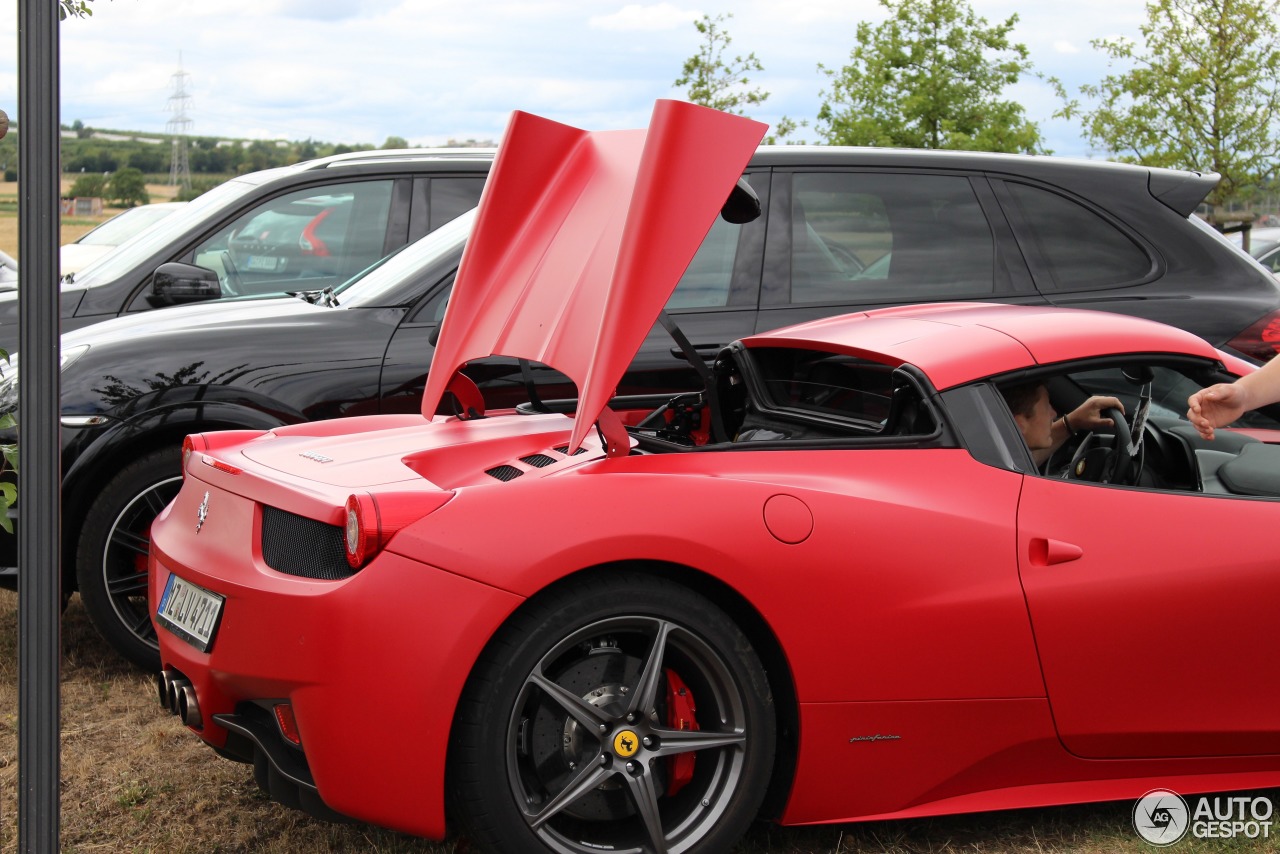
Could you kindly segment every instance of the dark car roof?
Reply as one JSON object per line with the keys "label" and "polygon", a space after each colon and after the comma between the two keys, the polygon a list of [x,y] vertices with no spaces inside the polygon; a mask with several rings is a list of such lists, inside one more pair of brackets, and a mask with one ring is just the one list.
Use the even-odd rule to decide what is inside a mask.
{"label": "dark car roof", "polygon": [[971,170],[1002,173],[1056,182],[1069,173],[1075,186],[1083,176],[1094,182],[1133,181],[1146,183],[1151,194],[1183,217],[1190,215],[1221,178],[1217,173],[1176,170],[1105,161],[1051,156],[966,151],[827,146],[761,146],[751,163],[757,166],[786,167],[801,164],[819,166],[855,165],[862,167]]}

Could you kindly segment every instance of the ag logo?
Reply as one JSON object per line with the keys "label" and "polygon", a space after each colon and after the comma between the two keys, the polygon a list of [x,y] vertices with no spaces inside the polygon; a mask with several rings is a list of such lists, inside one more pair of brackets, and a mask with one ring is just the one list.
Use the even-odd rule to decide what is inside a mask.
{"label": "ag logo", "polygon": [[1148,792],[1139,799],[1135,805],[1132,818],[1135,830],[1148,843],[1158,846],[1169,846],[1181,840],[1188,830],[1189,813],[1185,800],[1177,794],[1169,790],[1157,789]]}
{"label": "ag logo", "polygon": [[206,491],[200,504],[197,511],[198,516],[195,531],[198,534],[206,520],[209,507],[210,493]]}
{"label": "ag logo", "polygon": [[623,758],[629,758],[635,755],[638,750],[639,742],[637,735],[633,732],[629,730],[623,730],[618,732],[613,741],[613,748],[616,754]]}

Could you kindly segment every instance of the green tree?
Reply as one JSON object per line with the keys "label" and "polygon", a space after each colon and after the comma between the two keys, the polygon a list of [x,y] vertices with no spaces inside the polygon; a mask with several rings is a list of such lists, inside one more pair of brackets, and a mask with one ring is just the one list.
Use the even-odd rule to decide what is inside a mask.
{"label": "green tree", "polygon": [[761,89],[746,89],[750,82],[748,74],[763,71],[763,66],[754,53],[726,60],[723,55],[732,41],[724,26],[727,19],[732,17],[731,13],[713,17],[705,15],[693,24],[703,38],[697,54],[684,61],[681,75],[675,82],[676,87],[686,87],[689,102],[744,116],[744,105],[759,105],[769,97],[769,93]]}
{"label": "green tree", "polygon": [[1120,38],[1094,40],[1091,44],[1108,55],[1111,66],[1124,66],[1097,84],[1080,88],[1090,106],[1069,99],[1058,115],[1081,120],[1086,138],[1119,158],[1146,165],[1215,171],[1223,178],[1206,200],[1216,207],[1267,181],[1275,172],[1280,155],[1280,35],[1277,30],[1278,0],[1151,0],[1147,5],[1147,21],[1141,28],[1143,44]]}
{"label": "green tree", "polygon": [[88,4],[93,0],[58,0],[58,8],[60,20],[64,20],[68,17],[87,17],[93,15],[92,10]]}
{"label": "green tree", "polygon": [[107,178],[99,172],[87,173],[77,176],[69,191],[69,197],[74,198],[81,198],[102,197],[106,195]]}
{"label": "green tree", "polygon": [[388,136],[381,147],[383,149],[406,149],[411,147],[407,140],[398,136]]}
{"label": "green tree", "polygon": [[158,145],[142,144],[142,147],[135,149],[128,154],[128,165],[145,173],[157,174],[167,170],[166,161],[166,156],[169,152],[165,151]]}
{"label": "green tree", "polygon": [[1000,95],[1024,75],[1033,72],[1026,46],[1011,41],[1010,35],[1018,19],[1016,14],[994,25],[974,13],[967,0],[879,0],[890,16],[882,24],[859,23],[849,64],[838,70],[817,66],[830,79],[830,91],[824,91],[815,129],[829,144],[866,145],[1033,153],[1043,151],[1039,126],[1027,120],[1023,106]]}
{"label": "green tree", "polygon": [[[761,88],[747,89],[750,83],[749,73],[764,71],[762,64],[753,52],[727,61],[723,55],[733,41],[723,26],[732,13],[713,16],[705,15],[693,25],[703,37],[698,53],[684,61],[681,75],[675,82],[676,87],[686,87],[687,98],[690,102],[739,115],[745,115],[743,107],[747,105],[761,105],[771,94]],[[784,116],[778,120],[773,133],[765,138],[764,142],[772,144],[789,135],[807,122],[798,122]]]}
{"label": "green tree", "polygon": [[132,167],[127,167],[114,172],[108,182],[107,191],[107,198],[116,205],[123,207],[131,207],[150,203],[150,197],[146,190],[145,175],[139,170]]}

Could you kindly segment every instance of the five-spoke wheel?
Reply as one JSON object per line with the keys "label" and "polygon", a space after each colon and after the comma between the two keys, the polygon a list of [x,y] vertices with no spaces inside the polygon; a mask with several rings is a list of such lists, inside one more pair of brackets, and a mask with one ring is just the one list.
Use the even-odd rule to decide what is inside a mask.
{"label": "five-spoke wheel", "polygon": [[775,713],[760,661],[737,626],[708,600],[680,586],[654,578],[620,574],[566,588],[531,604],[489,645],[460,706],[450,767],[458,795],[454,804],[470,834],[481,846],[502,851],[549,851],[577,854],[602,850],[666,852],[722,851],[744,830],[760,804],[773,765]]}

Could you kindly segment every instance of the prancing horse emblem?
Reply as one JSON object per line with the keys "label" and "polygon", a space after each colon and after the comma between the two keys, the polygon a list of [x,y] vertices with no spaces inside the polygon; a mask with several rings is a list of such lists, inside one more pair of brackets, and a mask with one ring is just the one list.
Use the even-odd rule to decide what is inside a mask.
{"label": "prancing horse emblem", "polygon": [[206,520],[209,506],[210,493],[206,491],[198,508],[198,517],[195,532],[198,534]]}

